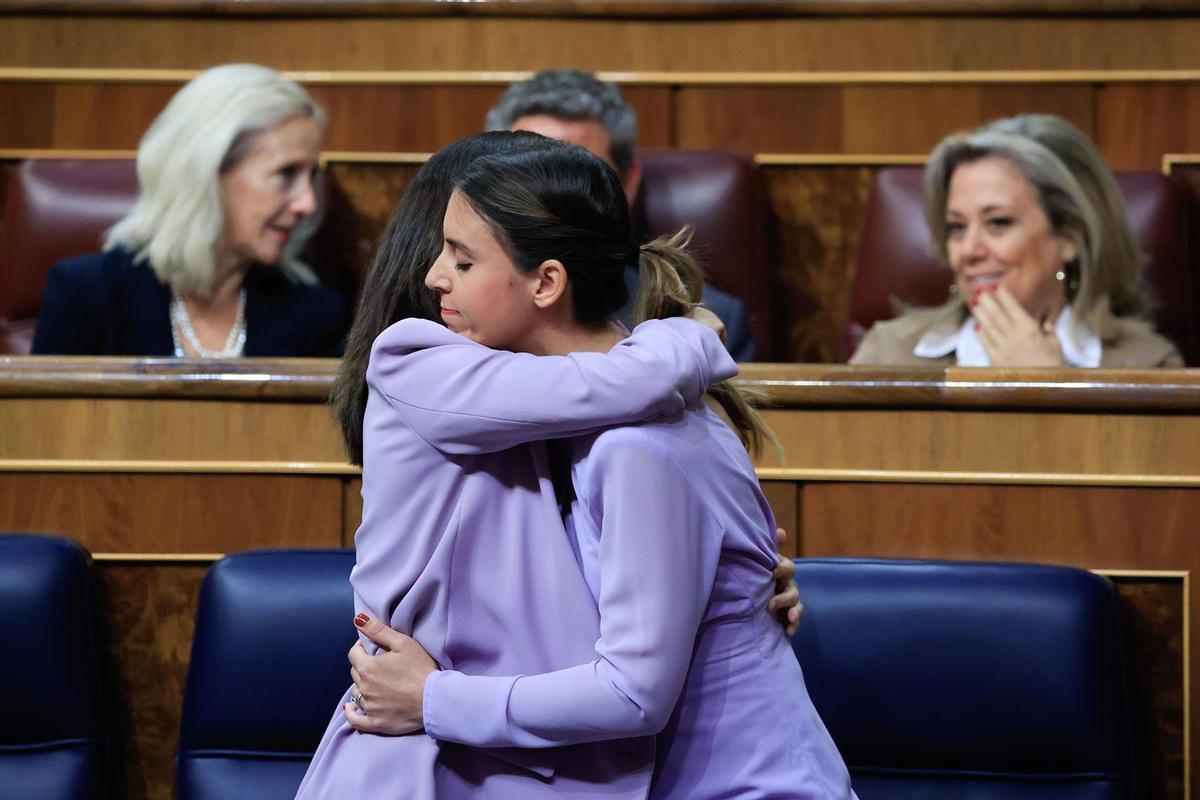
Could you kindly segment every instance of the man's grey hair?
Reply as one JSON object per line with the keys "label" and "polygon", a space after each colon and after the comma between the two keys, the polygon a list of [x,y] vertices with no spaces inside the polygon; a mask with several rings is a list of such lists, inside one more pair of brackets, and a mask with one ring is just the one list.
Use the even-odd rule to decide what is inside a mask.
{"label": "man's grey hair", "polygon": [[600,123],[609,134],[611,142],[611,158],[619,176],[624,180],[633,159],[637,132],[636,114],[616,85],[600,80],[590,73],[575,69],[542,70],[531,78],[512,84],[486,117],[485,124],[487,130],[508,130],[515,120],[525,116],[544,115],[567,120],[590,120]]}

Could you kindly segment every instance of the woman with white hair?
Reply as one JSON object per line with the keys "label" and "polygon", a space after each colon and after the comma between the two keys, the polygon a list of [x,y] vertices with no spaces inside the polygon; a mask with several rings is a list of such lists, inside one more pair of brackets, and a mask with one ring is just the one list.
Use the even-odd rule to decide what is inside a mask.
{"label": "woman with white hair", "polygon": [[33,345],[34,354],[153,355],[211,358],[250,356],[340,356],[347,323],[347,305],[341,295],[318,285],[312,271],[295,258],[318,211],[314,185],[326,115],[303,88],[271,69],[253,64],[230,64],[206,70],[182,88],[155,120],[139,144],[137,167],[141,191],[133,209],[107,233],[103,251],[59,262],[50,272]]}
{"label": "woman with white hair", "polygon": [[925,213],[940,259],[954,273],[951,299],[937,308],[910,308],[896,318],[872,326],[850,363],[971,366],[1182,367],[1184,362],[1174,344],[1155,332],[1148,318],[1142,278],[1144,258],[1129,227],[1121,194],[1107,164],[1085,134],[1067,121],[1051,115],[1023,115],[990,123],[970,134],[951,134],[931,154],[925,173]]}

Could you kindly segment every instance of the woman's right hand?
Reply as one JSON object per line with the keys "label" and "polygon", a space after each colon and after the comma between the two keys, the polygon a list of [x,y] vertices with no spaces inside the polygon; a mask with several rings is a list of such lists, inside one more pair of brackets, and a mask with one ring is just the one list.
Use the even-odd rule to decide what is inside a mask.
{"label": "woman's right hand", "polygon": [[438,668],[436,663],[414,639],[391,628],[379,620],[360,614],[355,619],[355,624],[371,641],[381,647],[375,655],[367,653],[361,642],[356,642],[348,654],[353,682],[352,697],[357,699],[344,705],[345,716],[354,729],[364,732],[395,735],[417,733],[424,730],[423,703],[425,678]]}
{"label": "woman's right hand", "polygon": [[1001,286],[994,291],[985,291],[979,294],[972,303],[972,311],[980,340],[987,352],[992,365],[998,367],[1051,367],[1064,365],[1063,355],[1049,315],[1039,322],[1031,316],[1012,294]]}

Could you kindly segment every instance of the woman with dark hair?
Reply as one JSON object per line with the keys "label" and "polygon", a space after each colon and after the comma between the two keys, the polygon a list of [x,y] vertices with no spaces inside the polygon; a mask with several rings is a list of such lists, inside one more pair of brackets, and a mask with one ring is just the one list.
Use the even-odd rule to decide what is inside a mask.
{"label": "woman with dark hair", "polygon": [[[431,293],[421,283],[441,248],[440,223],[454,180],[482,154],[543,147],[550,141],[530,133],[473,136],[444,148],[419,171],[396,210],[369,275],[334,393],[334,404],[351,456],[363,466],[363,519],[355,537],[357,562],[351,576],[357,611],[411,634],[442,664],[480,676],[552,671],[590,658],[599,626],[598,615],[563,528],[544,443],[522,445],[533,427],[549,436],[568,435],[679,411],[702,394],[712,376],[727,377],[737,371],[714,332],[693,321],[680,319],[648,323],[610,352],[547,358],[489,350],[424,319],[397,319],[430,314]],[[652,741],[599,743],[551,749],[483,749],[443,746],[426,736],[387,737],[357,734],[338,707],[312,762],[297,797],[395,797],[418,798],[579,796],[603,784],[605,797],[641,797],[653,755]],[[445,440],[457,430],[444,414],[437,435],[418,427],[438,409],[460,402],[464,391],[473,395],[475,412],[494,420],[484,446],[457,446]],[[550,402],[551,410],[513,401],[525,390]],[[355,689],[342,702],[366,702]],[[475,421],[464,414],[458,425],[470,427]]]}
{"label": "woman with dark hair", "polygon": [[[770,433],[734,385],[717,383],[712,403],[695,402],[669,416],[574,437],[557,451],[571,479],[558,481],[574,553],[599,610],[600,635],[590,656],[557,671],[475,675],[426,655],[404,638],[388,659],[388,676],[380,679],[368,658],[353,658],[358,699],[346,715],[365,730],[426,733],[442,744],[480,748],[574,746],[618,738],[656,737],[649,796],[689,798],[741,796],[852,798],[848,772],[808,697],[800,669],[782,630],[768,612],[775,560],[774,522],[746,451]],[[636,261],[642,270],[641,316],[678,318],[698,302],[702,275],[677,238],[640,247],[633,244],[624,194],[614,173],[581,148],[559,145],[505,152],[477,159],[458,181],[445,215],[443,249],[427,276],[450,330],[488,347],[534,354],[600,354],[629,341],[611,318],[625,301],[623,270]],[[419,384],[409,362],[426,351],[425,323],[405,322],[386,330],[376,342],[371,365],[381,391],[417,413],[405,416],[422,437],[447,452],[494,450],[498,433],[508,434],[512,416],[567,411],[531,383],[507,397],[508,411],[497,415],[493,397],[481,401],[469,374],[448,375],[443,389],[431,390]],[[519,431],[526,439],[561,436],[561,427],[542,423]],[[469,773],[450,776],[443,787],[466,792],[476,779]],[[496,529],[497,538],[512,539],[511,529]]]}

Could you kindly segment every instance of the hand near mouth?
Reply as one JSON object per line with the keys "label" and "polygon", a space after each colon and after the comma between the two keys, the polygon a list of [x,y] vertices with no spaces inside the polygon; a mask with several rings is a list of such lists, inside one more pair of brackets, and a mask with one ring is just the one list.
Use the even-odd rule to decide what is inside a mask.
{"label": "hand near mouth", "polygon": [[994,367],[1047,367],[1064,366],[1061,347],[1054,332],[1054,322],[1048,312],[1041,322],[1033,318],[1015,298],[1002,286],[994,290],[981,292],[972,302],[972,313],[975,319],[979,337]]}

